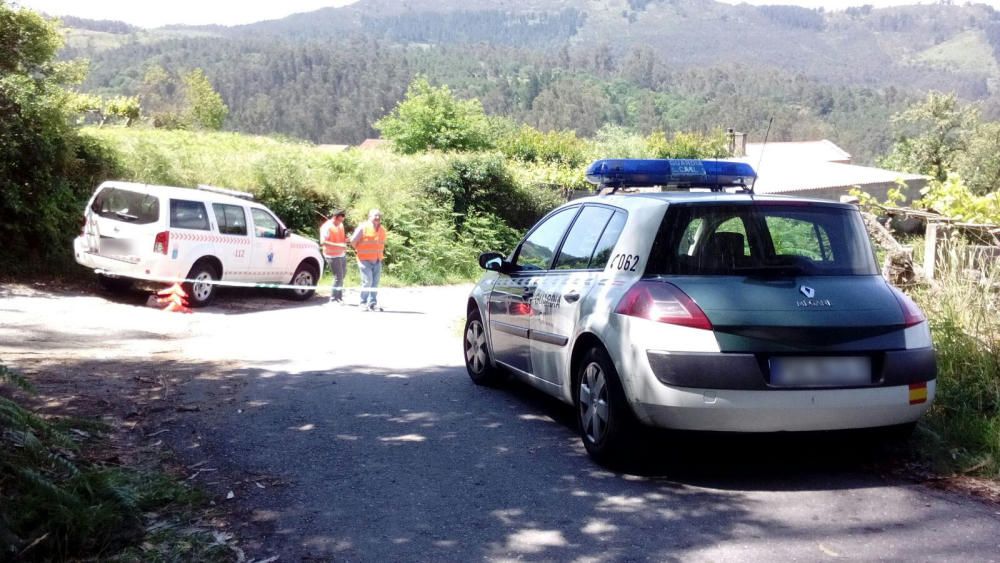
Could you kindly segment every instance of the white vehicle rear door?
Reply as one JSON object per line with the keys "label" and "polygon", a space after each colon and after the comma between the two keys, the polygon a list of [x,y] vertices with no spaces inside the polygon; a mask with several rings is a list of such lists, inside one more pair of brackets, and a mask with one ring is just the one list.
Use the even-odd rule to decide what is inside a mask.
{"label": "white vehicle rear door", "polygon": [[84,232],[91,253],[132,263],[138,262],[141,254],[152,250],[156,234],[159,230],[160,218],[160,201],[157,196],[117,187],[107,186],[98,193],[87,210]]}
{"label": "white vehicle rear door", "polygon": [[224,277],[237,280],[249,278],[252,251],[252,240],[248,227],[248,213],[245,206],[227,203],[213,203],[212,207],[219,233],[222,247],[219,252],[225,266]]}

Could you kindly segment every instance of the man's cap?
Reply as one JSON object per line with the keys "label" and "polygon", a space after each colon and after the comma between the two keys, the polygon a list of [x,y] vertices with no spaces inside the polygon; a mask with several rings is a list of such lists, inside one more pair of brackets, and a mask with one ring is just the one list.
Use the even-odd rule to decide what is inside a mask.
{"label": "man's cap", "polygon": [[335,209],[331,212],[330,216],[331,218],[339,216],[346,216],[346,214],[344,210],[340,209]]}

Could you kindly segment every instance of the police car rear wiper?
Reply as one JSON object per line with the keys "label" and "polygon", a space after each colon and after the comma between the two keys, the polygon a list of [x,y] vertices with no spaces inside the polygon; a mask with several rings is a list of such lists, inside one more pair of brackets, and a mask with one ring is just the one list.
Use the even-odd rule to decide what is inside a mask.
{"label": "police car rear wiper", "polygon": [[115,215],[120,218],[125,220],[134,221],[138,219],[138,216],[129,214],[121,211],[114,211]]}

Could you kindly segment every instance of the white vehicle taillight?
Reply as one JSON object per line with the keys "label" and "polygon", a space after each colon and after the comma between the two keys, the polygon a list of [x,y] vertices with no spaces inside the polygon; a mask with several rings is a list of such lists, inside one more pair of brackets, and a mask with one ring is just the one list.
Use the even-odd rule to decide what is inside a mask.
{"label": "white vehicle taillight", "polygon": [[169,231],[164,231],[156,234],[154,242],[154,247],[153,249],[154,253],[160,253],[165,255],[168,253],[169,241]]}
{"label": "white vehicle taillight", "polygon": [[679,325],[708,330],[712,330],[711,323],[700,307],[687,295],[677,287],[669,283],[656,281],[641,281],[633,285],[620,301],[615,311],[616,313],[664,323]]}
{"label": "white vehicle taillight", "polygon": [[903,314],[904,322],[904,327],[910,327],[926,321],[926,317],[920,309],[910,297],[897,288],[890,286],[894,296],[899,304]]}

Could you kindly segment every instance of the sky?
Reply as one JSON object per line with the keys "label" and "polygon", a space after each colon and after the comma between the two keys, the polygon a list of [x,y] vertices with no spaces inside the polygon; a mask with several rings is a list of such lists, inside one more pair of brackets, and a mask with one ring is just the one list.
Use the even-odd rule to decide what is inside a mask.
{"label": "sky", "polygon": [[[142,27],[157,27],[170,24],[202,25],[207,24],[236,25],[271,19],[278,19],[294,13],[306,12],[329,6],[340,6],[353,3],[358,0],[244,0],[238,4],[211,0],[172,0],[165,2],[149,2],[133,0],[7,0],[13,3],[52,15],[67,15],[93,19],[118,20]],[[792,4],[812,8],[822,7],[828,10],[840,10],[848,7],[869,4],[878,7],[906,4],[937,3],[929,0],[720,0],[732,4],[744,2],[755,5],[772,4]],[[978,0],[977,3],[984,3],[1000,9],[1000,0]],[[954,0],[959,4],[966,0]]]}

